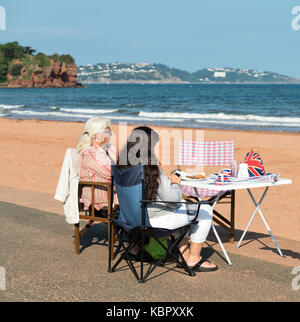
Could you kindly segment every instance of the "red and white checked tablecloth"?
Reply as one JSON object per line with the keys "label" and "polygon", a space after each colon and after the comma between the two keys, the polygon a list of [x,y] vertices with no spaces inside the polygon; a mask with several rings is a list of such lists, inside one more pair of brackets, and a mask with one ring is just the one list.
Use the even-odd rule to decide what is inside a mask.
{"label": "red and white checked tablecloth", "polygon": [[[207,189],[197,188],[197,191],[200,197],[203,198],[211,197],[216,195],[220,192],[219,191]],[[189,186],[186,186],[182,185],[185,182],[181,182],[183,183],[180,185],[181,192],[186,195],[197,197],[198,197],[193,187]]]}
{"label": "red and white checked tablecloth", "polygon": [[[178,165],[211,166],[229,166],[234,158],[234,141],[189,141],[181,141],[179,145],[179,158]],[[214,190],[206,189],[197,189],[199,194],[202,198],[214,196],[218,194],[218,191]],[[193,187],[181,185],[181,191],[185,194],[193,196],[197,196],[195,192]]]}
{"label": "red and white checked tablecloth", "polygon": [[208,141],[204,142],[190,141],[181,141],[179,144],[179,165],[189,165],[212,166],[219,166],[230,165],[230,163],[234,158],[234,141],[218,141],[212,142]]}

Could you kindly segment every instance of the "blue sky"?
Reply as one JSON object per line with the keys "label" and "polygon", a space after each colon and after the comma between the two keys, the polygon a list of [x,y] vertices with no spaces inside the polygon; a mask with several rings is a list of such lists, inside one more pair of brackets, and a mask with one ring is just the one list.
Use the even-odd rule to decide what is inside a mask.
{"label": "blue sky", "polygon": [[47,54],[58,53],[68,53],[75,57],[77,64],[94,64],[100,62],[154,62],[191,71],[206,67],[227,67],[250,68],[272,71],[300,78],[300,31],[292,30],[291,23],[294,17],[291,12],[293,7],[300,6],[300,0],[212,0],[208,1],[194,0],[111,0],[53,0],[49,1],[35,0],[0,0],[0,5],[6,9],[7,31],[0,31],[0,43],[11,41],[18,41],[23,45],[28,45]]}

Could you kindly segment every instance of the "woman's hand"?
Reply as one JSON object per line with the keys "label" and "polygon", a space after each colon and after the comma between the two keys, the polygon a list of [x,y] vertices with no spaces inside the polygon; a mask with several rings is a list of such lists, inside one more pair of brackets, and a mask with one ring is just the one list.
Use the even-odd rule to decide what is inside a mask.
{"label": "woman's hand", "polygon": [[169,180],[171,181],[171,184],[177,183],[176,184],[180,185],[181,181],[181,178],[176,175],[173,173],[172,172],[169,176]]}

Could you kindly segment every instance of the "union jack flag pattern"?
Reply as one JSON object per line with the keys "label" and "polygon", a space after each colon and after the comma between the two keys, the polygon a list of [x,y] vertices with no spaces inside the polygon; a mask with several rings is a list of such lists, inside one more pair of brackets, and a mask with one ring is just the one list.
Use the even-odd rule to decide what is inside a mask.
{"label": "union jack flag pattern", "polygon": [[254,153],[252,149],[251,148],[251,152],[248,152],[245,157],[244,162],[244,163],[248,164],[248,169],[249,175],[250,177],[255,176],[261,176],[265,174],[265,170],[264,167],[263,162],[260,155],[258,153]]}

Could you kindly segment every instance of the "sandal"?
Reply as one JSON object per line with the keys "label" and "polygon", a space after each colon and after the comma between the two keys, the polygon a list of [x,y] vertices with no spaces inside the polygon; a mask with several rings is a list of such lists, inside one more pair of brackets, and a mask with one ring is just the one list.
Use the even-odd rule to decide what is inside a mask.
{"label": "sandal", "polygon": [[198,263],[193,266],[189,266],[189,269],[195,272],[210,272],[215,271],[219,268],[218,267],[215,263],[216,266],[214,267],[204,267],[200,265],[203,264],[205,262],[211,263],[210,261],[203,258],[198,262]]}

